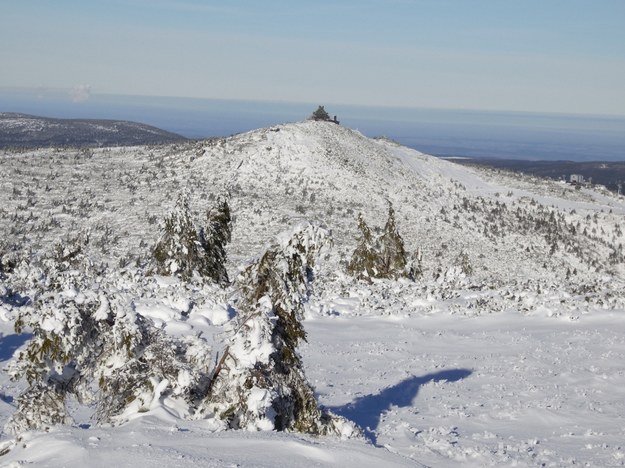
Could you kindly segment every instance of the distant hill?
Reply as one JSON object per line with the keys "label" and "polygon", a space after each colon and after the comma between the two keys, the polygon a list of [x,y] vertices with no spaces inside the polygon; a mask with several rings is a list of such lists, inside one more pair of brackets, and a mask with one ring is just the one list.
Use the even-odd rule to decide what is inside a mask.
{"label": "distant hill", "polygon": [[587,162],[565,161],[538,161],[503,159],[461,158],[452,158],[454,162],[465,165],[476,166],[483,166],[515,171],[542,177],[569,181],[572,174],[582,175],[584,179],[593,183],[602,185],[614,192],[618,192],[618,185],[625,183],[625,161],[595,161]]}
{"label": "distant hill", "polygon": [[85,119],[68,119],[48,118],[16,113],[0,113],[0,148],[20,147],[24,148],[70,146],[80,147],[126,146],[149,144],[156,144],[173,143],[186,140],[183,136],[144,124],[128,121]]}

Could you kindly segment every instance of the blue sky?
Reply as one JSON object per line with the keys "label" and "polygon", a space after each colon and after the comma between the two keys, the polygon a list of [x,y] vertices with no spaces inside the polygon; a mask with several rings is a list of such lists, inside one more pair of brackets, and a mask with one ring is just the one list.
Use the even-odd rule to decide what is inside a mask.
{"label": "blue sky", "polygon": [[92,94],[119,94],[415,107],[625,115],[625,0],[348,0],[290,1],[106,0],[3,0],[0,4],[0,88],[33,88],[42,93],[50,89],[67,90],[68,100],[85,101]]}

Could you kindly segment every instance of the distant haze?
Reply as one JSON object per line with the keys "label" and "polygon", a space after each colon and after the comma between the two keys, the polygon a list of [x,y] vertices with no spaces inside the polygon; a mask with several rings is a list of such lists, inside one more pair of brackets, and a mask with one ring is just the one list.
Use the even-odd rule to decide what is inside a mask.
{"label": "distant haze", "polygon": [[0,87],[58,88],[71,89],[71,100],[84,103],[94,94],[173,96],[215,99],[339,103],[355,105],[614,115],[625,116],[625,0],[333,0],[301,1],[111,0],[104,2],[67,0],[3,0],[0,10]]}
{"label": "distant haze", "polygon": [[324,104],[330,115],[336,115],[343,125],[357,129],[368,136],[385,136],[424,152],[439,155],[544,160],[625,160],[625,117],[586,116],[557,114],[401,108],[339,105],[328,103],[291,103],[90,94],[88,99],[73,99],[83,97],[89,90],[80,90],[79,94],[61,91],[41,90],[37,93],[18,89],[0,90],[0,111],[26,113],[48,117],[132,120],[151,125],[192,138],[203,138],[229,135],[281,123],[306,119],[319,104]]}

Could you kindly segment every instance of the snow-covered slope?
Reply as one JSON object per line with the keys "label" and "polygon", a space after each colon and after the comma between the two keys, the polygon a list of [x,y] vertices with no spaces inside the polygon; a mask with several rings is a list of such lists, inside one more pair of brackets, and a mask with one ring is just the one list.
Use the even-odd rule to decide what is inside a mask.
{"label": "snow-covered slope", "polygon": [[[314,294],[307,305],[308,342],[302,350],[306,371],[324,404],[364,427],[369,442],[302,438],[297,435],[216,433],[200,421],[190,423],[156,411],[117,429],[88,427],[89,410],[76,409],[76,426],[28,436],[2,459],[60,466],[89,458],[102,467],[121,446],[133,464],[165,466],[250,464],[259,466],[396,464],[420,462],[435,465],[522,465],[621,464],[625,459],[622,429],[625,344],[623,232],[625,201],[610,194],[507,173],[467,168],[327,122],[303,122],[262,129],[224,139],[156,147],[44,150],[0,154],[0,229],[6,258],[28,254],[38,258],[53,250],[54,243],[89,234],[85,250],[94,261],[127,268],[144,263],[160,233],[159,223],[172,208],[178,193],[188,188],[191,206],[199,222],[218,195],[229,193],[233,222],[232,242],[228,246],[230,277],[276,235],[303,219],[319,221],[333,231],[334,244],[317,263]],[[217,348],[228,317],[228,290],[188,288],[164,284],[137,301],[137,310],[173,334],[202,332]],[[390,202],[395,209],[399,231],[409,252],[421,251],[423,274],[418,280],[359,282],[346,275],[345,267],[356,245],[358,212],[371,226],[384,226]],[[1,304],[2,358],[6,361],[24,339],[10,332],[17,304]],[[6,421],[21,387],[2,378],[0,415]]]}
{"label": "snow-covered slope", "polygon": [[[165,147],[107,148],[88,153],[69,150],[51,150],[2,156],[2,192],[5,199],[0,209],[7,240],[45,252],[61,236],[89,230],[91,255],[106,261],[125,262],[147,255],[160,232],[158,225],[184,187],[191,191],[191,203],[199,218],[218,194],[229,193],[235,222],[230,254],[232,269],[254,254],[270,239],[299,220],[319,220],[332,229],[336,244],[327,272],[341,270],[340,262],[349,259],[358,235],[356,218],[360,211],[373,226],[383,226],[390,201],[397,212],[399,228],[409,251],[421,249],[428,288],[438,291],[454,281],[482,290],[523,284],[529,288],[576,293],[582,286],[603,284],[607,279],[620,282],[623,276],[622,221],[625,204],[608,193],[598,193],[548,181],[515,179],[506,174],[485,174],[381,140],[371,140],[354,131],[326,122],[304,122],[255,131],[222,140]],[[460,253],[467,253],[473,272],[469,277],[457,278],[455,271]]]}

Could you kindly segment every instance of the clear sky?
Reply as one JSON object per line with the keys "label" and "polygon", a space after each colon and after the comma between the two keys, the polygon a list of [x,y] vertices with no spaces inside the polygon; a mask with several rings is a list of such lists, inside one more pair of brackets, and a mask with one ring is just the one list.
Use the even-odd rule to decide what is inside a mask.
{"label": "clear sky", "polygon": [[217,1],[179,0],[0,0],[0,88],[65,89],[74,101],[86,100],[94,93],[394,106],[625,115],[625,0],[229,0]]}

